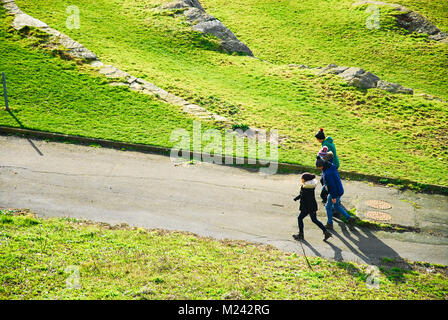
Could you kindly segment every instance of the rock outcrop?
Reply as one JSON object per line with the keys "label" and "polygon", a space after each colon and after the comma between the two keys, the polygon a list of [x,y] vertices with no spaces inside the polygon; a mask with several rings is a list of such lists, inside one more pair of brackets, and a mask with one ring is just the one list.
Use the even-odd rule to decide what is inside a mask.
{"label": "rock outcrop", "polygon": [[355,67],[348,67],[338,66],[335,64],[330,64],[323,68],[322,68],[319,74],[323,74],[328,73],[335,74],[347,81],[348,85],[363,89],[377,88],[394,93],[413,94],[413,90],[409,88],[406,88],[399,84],[389,82],[382,80],[376,75],[361,68]]}
{"label": "rock outcrop", "polygon": [[11,26],[18,31],[28,27],[36,28],[48,34],[51,38],[50,43],[55,47],[60,45],[67,49],[65,54],[74,58],[85,60],[91,62],[98,60],[98,57],[92,52],[87,49],[82,45],[56,30],[50,27],[45,23],[23,12],[16,4],[14,0],[2,0],[3,5],[8,12],[14,15],[14,20]]}
{"label": "rock outcrop", "polygon": [[397,22],[397,26],[405,29],[410,32],[414,32],[422,34],[427,34],[430,36],[428,38],[432,40],[444,42],[448,42],[448,34],[442,31],[422,15],[419,13],[400,5],[378,1],[359,1],[353,4],[353,5],[357,7],[365,5],[385,6],[399,12],[393,15],[395,16]]}
{"label": "rock outcrop", "polygon": [[380,89],[391,92],[395,93],[412,94],[413,94],[413,89],[404,87],[402,85],[395,83],[388,82],[383,80],[379,80],[377,83],[377,87]]}
{"label": "rock outcrop", "polygon": [[198,0],[179,0],[163,5],[161,9],[170,10],[183,9],[181,14],[185,16],[187,20],[191,25],[193,29],[204,34],[210,34],[220,39],[222,48],[230,52],[234,52],[243,53],[253,57],[253,54],[249,47],[243,43],[220,21],[206,12]]}
{"label": "rock outcrop", "polygon": [[376,87],[377,83],[380,79],[375,75],[369,72],[362,69],[363,68],[350,67],[339,73],[338,74],[340,77],[347,81],[350,86],[354,86],[363,89],[368,89]]}

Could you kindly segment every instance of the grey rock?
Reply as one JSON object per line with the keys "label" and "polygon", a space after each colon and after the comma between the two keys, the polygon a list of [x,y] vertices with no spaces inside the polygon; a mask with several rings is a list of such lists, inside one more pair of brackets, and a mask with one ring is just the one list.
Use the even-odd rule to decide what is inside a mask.
{"label": "grey rock", "polygon": [[27,26],[29,27],[42,28],[48,28],[48,25],[43,22],[28,15],[24,13],[20,13],[16,15],[14,20],[12,24],[12,27],[17,30],[21,30],[23,28]]}
{"label": "grey rock", "polygon": [[420,14],[416,12],[409,12],[402,14],[395,16],[397,20],[397,25],[411,32],[424,33],[430,35],[434,35],[441,32],[439,29]]}
{"label": "grey rock", "polygon": [[69,54],[77,58],[79,58],[87,60],[97,60],[97,58],[98,58],[96,54],[83,47],[79,48],[77,48],[69,50]]}
{"label": "grey rock", "polygon": [[183,13],[186,18],[190,21],[193,22],[198,22],[196,23],[211,21],[215,20],[217,19],[212,16],[199,9],[193,7],[187,10]]}
{"label": "grey rock", "polygon": [[415,95],[417,96],[422,97],[427,100],[434,100],[442,102],[444,102],[444,100],[441,100],[443,99],[427,94],[424,93],[420,94]]}
{"label": "grey rock", "polygon": [[311,69],[312,68],[308,66],[303,64],[297,65],[299,64],[289,64],[288,67],[293,68],[307,69]]}
{"label": "grey rock", "polygon": [[348,68],[343,72],[338,75],[342,77],[342,78],[348,81],[354,79],[352,78],[357,77],[366,72],[365,71],[365,70],[361,68],[353,67],[349,67],[351,68]]}
{"label": "grey rock", "polygon": [[197,24],[193,26],[193,29],[202,33],[207,34],[211,34],[221,39],[226,40],[237,40],[236,36],[228,29],[218,20],[214,19],[216,20],[202,22]]}
{"label": "grey rock", "polygon": [[23,14],[23,10],[22,12],[19,7],[16,4],[14,0],[8,1],[3,0],[3,5],[6,10],[11,13],[15,15],[19,14]]}
{"label": "grey rock", "polygon": [[198,0],[183,0],[183,2],[187,4],[189,7],[193,7],[203,11],[205,11],[204,9]]}
{"label": "grey rock", "polygon": [[162,6],[163,9],[187,8],[183,12],[183,14],[192,25],[193,29],[204,34],[210,34],[222,40],[221,47],[230,52],[240,52],[253,56],[252,52],[247,46],[237,39],[237,37],[220,21],[211,15],[207,14],[198,0],[179,0]]}
{"label": "grey rock", "polygon": [[331,68],[333,69],[328,70],[328,72],[333,74],[337,74],[337,75],[342,73],[346,71],[348,68],[349,67],[345,67],[341,66],[342,67]]}
{"label": "grey rock", "polygon": [[396,14],[395,16],[398,26],[407,30],[410,32],[414,32],[424,34],[428,34],[430,39],[440,41],[448,38],[448,33],[443,32],[427,19],[422,15],[403,6],[396,4],[377,1],[359,1],[353,4],[355,6],[359,6],[367,4],[370,4],[378,6],[386,6],[392,8],[397,11],[401,11],[401,14]]}
{"label": "grey rock", "polygon": [[352,86],[354,86],[358,88],[365,89],[375,88],[380,78],[370,72],[366,72],[364,73],[358,77],[353,78],[348,84]]}
{"label": "grey rock", "polygon": [[339,76],[348,82],[348,85],[357,87],[363,89],[367,89],[377,87],[377,82],[381,79],[375,75],[369,72],[367,72],[361,68],[351,67],[339,73]]}
{"label": "grey rock", "polygon": [[195,8],[202,11],[205,11],[201,4],[200,4],[198,0],[178,0],[176,1],[175,1],[168,3],[162,5],[162,9],[176,9],[191,8]]}
{"label": "grey rock", "polygon": [[339,75],[342,78],[347,81],[348,85],[363,89],[377,88],[391,92],[398,93],[409,94],[413,94],[413,89],[404,87],[402,85],[388,82],[380,79],[378,76],[361,68],[355,67],[339,67],[334,64],[330,64],[320,70],[322,70],[318,74],[330,73]]}
{"label": "grey rock", "polygon": [[129,76],[126,80],[128,84],[132,84],[132,83],[136,82],[137,78],[133,76]]}
{"label": "grey rock", "polygon": [[233,52],[239,52],[244,53],[250,56],[253,56],[253,54],[251,50],[243,43],[238,40],[229,40],[227,41],[223,41],[221,45],[222,45],[222,47],[228,51]]}
{"label": "grey rock", "polygon": [[348,85],[358,87],[356,88],[367,89],[374,88],[377,86],[377,82],[381,79],[380,78],[373,74],[369,72],[366,72],[362,74],[356,77],[355,77],[348,81]]}
{"label": "grey rock", "polygon": [[338,65],[332,63],[330,64],[329,64],[325,67],[324,66],[324,70],[326,68],[329,69],[338,67]]}
{"label": "grey rock", "polygon": [[433,35],[430,35],[428,38],[432,40],[444,42],[446,42],[442,40],[448,40],[448,34],[444,32],[440,31],[440,32]]}
{"label": "grey rock", "polygon": [[340,74],[344,72],[348,69],[350,68],[342,66],[340,67],[335,64],[330,64],[321,69],[322,70],[318,73],[321,74],[329,73],[336,74]]}
{"label": "grey rock", "polygon": [[328,64],[327,66],[323,67],[319,73],[319,74],[323,74],[328,72],[328,71],[337,67],[339,67],[335,64]]}
{"label": "grey rock", "polygon": [[162,5],[161,8],[164,9],[169,9],[167,10],[176,9],[188,8],[191,6],[187,5],[184,1],[176,1],[168,3]]}
{"label": "grey rock", "polygon": [[142,85],[141,85],[136,82],[132,82],[129,86],[130,89],[135,91],[139,91],[143,90],[143,89]]}
{"label": "grey rock", "polygon": [[103,62],[101,62],[101,61],[97,59],[92,61],[91,60],[90,65],[95,68],[100,68],[104,66]]}
{"label": "grey rock", "polygon": [[99,72],[105,75],[109,78],[125,78],[130,76],[129,74],[118,69],[110,65],[106,65],[100,69]]}
{"label": "grey rock", "polygon": [[392,83],[387,81],[381,80],[379,80],[377,84],[377,86],[378,88],[389,92],[398,93],[409,94],[413,94],[413,89],[404,87],[401,85],[396,83]]}
{"label": "grey rock", "polygon": [[57,38],[61,37],[62,33],[57,30],[50,27],[46,27],[48,28],[43,28],[44,31],[49,34]]}
{"label": "grey rock", "polygon": [[137,78],[137,82],[141,84],[144,89],[153,92],[155,92],[160,89],[160,88],[153,84],[143,80],[144,81],[139,81]]}

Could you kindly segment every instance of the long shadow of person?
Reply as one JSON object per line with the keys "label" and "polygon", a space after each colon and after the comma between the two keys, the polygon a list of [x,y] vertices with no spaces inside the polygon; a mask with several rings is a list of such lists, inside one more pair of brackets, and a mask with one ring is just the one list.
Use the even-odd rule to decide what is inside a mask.
{"label": "long shadow of person", "polygon": [[[342,235],[335,231],[333,231],[333,235],[337,238],[354,254],[367,264],[379,267],[382,273],[386,275],[388,279],[398,282],[404,281],[404,274],[413,270],[412,266],[407,262],[393,249],[376,236],[373,232],[366,228],[351,227],[347,227],[347,225],[335,218],[336,223],[341,227]],[[342,250],[333,244],[328,242],[330,246],[335,252],[335,260],[342,259]],[[384,262],[384,258],[394,263]]]}
{"label": "long shadow of person", "polygon": [[302,244],[306,245],[313,253],[314,255],[318,257],[322,257],[322,256],[310,243],[305,240],[301,240]]}
{"label": "long shadow of person", "polygon": [[[369,264],[377,264],[379,259],[384,257],[396,260],[403,260],[399,254],[381,240],[373,233],[368,228],[361,228],[362,233],[355,227],[350,227],[348,228],[346,224],[340,221],[336,221],[340,227],[344,238],[336,232],[332,233],[346,244],[351,251],[358,256],[365,262]],[[353,245],[348,242],[349,240]]]}

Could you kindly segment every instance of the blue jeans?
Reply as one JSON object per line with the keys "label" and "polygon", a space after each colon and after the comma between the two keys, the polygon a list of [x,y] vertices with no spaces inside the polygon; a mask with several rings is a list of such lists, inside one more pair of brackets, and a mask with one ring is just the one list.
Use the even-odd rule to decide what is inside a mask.
{"label": "blue jeans", "polygon": [[326,208],[327,215],[328,221],[326,222],[330,225],[334,224],[333,223],[333,208],[341,213],[348,219],[350,218],[350,216],[344,209],[340,204],[340,197],[337,197],[336,199],[336,203],[333,204],[331,194],[329,194],[327,199]]}

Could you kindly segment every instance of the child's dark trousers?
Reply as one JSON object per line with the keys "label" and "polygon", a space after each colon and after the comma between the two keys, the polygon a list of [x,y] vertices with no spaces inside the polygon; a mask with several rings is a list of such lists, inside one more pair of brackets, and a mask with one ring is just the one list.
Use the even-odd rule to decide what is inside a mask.
{"label": "child's dark trousers", "polygon": [[310,212],[308,213],[302,212],[301,211],[298,217],[298,224],[300,233],[303,233],[303,229],[304,227],[303,223],[303,219],[309,214],[313,223],[315,223],[321,230],[325,232],[326,230],[325,226],[317,219],[317,215],[316,212]]}

